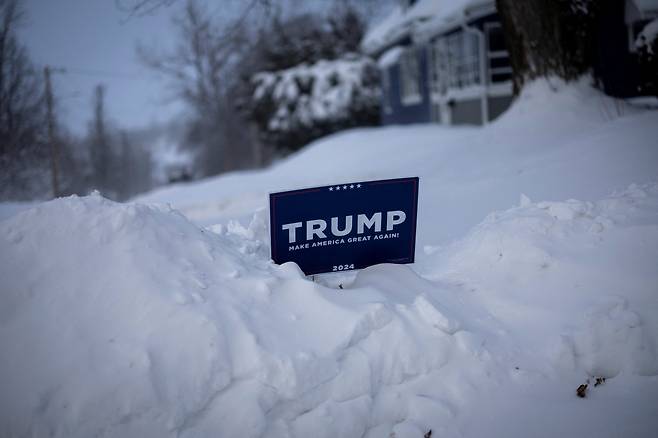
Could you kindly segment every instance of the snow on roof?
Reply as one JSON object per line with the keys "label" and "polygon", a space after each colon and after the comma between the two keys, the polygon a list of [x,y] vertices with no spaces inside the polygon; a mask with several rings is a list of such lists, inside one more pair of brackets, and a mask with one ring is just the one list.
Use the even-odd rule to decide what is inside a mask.
{"label": "snow on roof", "polygon": [[440,14],[436,14],[416,27],[414,35],[416,39],[421,40],[426,39],[460,25],[464,22],[469,22],[469,21],[495,12],[495,5],[494,1],[488,0],[454,0],[452,1],[447,1]]}
{"label": "snow on roof", "polygon": [[453,21],[466,10],[480,5],[494,4],[493,0],[420,0],[412,6],[405,10],[400,6],[396,7],[389,16],[368,31],[362,42],[362,48],[366,53],[374,54],[399,41],[406,36],[410,35],[420,26],[425,23],[431,22],[436,24]]}
{"label": "snow on roof", "polygon": [[384,20],[369,29],[361,43],[363,50],[367,53],[371,54],[402,37],[408,30],[405,25],[405,14],[401,6],[397,6]]}
{"label": "snow on roof", "polygon": [[380,68],[386,68],[391,66],[396,63],[399,59],[404,50],[401,46],[396,46],[384,52],[379,58],[377,63]]}

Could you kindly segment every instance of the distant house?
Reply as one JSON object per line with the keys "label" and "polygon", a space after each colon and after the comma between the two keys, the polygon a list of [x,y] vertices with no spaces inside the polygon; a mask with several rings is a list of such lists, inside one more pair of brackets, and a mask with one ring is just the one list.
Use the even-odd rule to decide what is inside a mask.
{"label": "distant house", "polygon": [[[501,25],[494,0],[399,0],[398,5],[390,15],[367,33],[362,43],[364,51],[377,59],[382,75],[382,124],[398,124],[435,122],[445,124],[481,124],[493,120],[505,111],[512,101],[512,71]],[[595,73],[602,81],[603,89],[609,94],[621,97],[629,97],[637,94],[637,61],[633,54],[635,38],[647,22],[658,15],[658,0],[618,0],[620,11],[605,18],[608,22],[600,36],[599,49],[606,53],[605,61],[595,66]]]}

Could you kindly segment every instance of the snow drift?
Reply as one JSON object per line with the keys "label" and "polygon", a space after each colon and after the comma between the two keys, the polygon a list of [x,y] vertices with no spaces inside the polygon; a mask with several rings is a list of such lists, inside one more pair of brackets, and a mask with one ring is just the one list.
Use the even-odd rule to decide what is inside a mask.
{"label": "snow drift", "polygon": [[[434,436],[653,436],[658,415],[658,272],[654,266],[658,256],[658,114],[624,106],[577,84],[554,92],[551,85],[539,83],[530,87],[507,115],[486,128],[395,127],[353,131],[323,140],[278,165],[261,172],[244,172],[160,190],[143,197],[142,202],[170,202],[176,207],[114,203],[97,196],[59,199],[20,211],[5,209],[0,225],[0,436],[97,436],[344,437],[421,437],[431,429]],[[413,174],[421,175],[417,263],[411,266],[381,265],[360,271],[306,278],[294,264],[276,266],[269,261],[266,198],[268,190]],[[574,390],[589,379],[587,398],[579,400]],[[608,379],[594,387],[596,377]]]}
{"label": "snow drift", "polygon": [[[413,379],[438,372],[456,357],[473,355],[461,345],[468,339],[454,313],[455,298],[420,279],[408,267],[382,266],[361,272],[348,293],[307,281],[295,265],[274,266],[260,250],[267,230],[257,215],[250,230],[237,227],[213,233],[198,228],[175,211],[137,205],[122,205],[94,196],[55,200],[19,214],[0,225],[0,275],[3,279],[0,343],[3,347],[0,368],[3,384],[0,408],[3,434],[49,436],[361,436],[370,430],[392,429],[398,421],[418,430],[441,427],[440,417],[426,415],[435,408],[450,412],[440,399],[415,394],[422,386]],[[400,398],[418,398],[411,405],[399,402]]]}
{"label": "snow drift", "polygon": [[[629,385],[651,386],[650,397],[658,395],[657,379],[639,383],[632,378],[657,375],[658,306],[655,300],[655,261],[658,256],[658,186],[636,187],[597,203],[572,201],[533,203],[524,198],[521,206],[490,216],[462,240],[426,256],[418,268],[429,281],[405,266],[383,265],[336,277],[343,289],[311,282],[292,264],[277,266],[268,262],[264,210],[256,214],[248,228],[235,223],[204,231],[173,210],[113,203],[98,196],[62,199],[43,204],[0,223],[0,274],[3,279],[0,373],[4,389],[0,399],[1,425],[6,436],[280,436],[378,436],[419,437],[430,429],[445,436],[457,436],[473,427],[468,413],[482,392],[503,391],[499,385],[524,373],[539,373],[543,378],[535,386],[559,385],[589,376],[615,378],[617,391]],[[650,417],[626,429],[649,437]],[[566,384],[561,397],[569,400],[573,385]],[[560,429],[552,424],[547,436]]]}

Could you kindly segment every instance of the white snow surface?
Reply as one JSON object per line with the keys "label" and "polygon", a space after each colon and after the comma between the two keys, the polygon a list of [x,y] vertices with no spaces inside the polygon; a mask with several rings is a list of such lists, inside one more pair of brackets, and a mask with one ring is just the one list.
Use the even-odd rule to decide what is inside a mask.
{"label": "white snow surface", "polygon": [[399,60],[404,51],[403,47],[399,46],[396,46],[386,51],[381,55],[377,61],[377,65],[382,69],[388,68],[396,64]]}
{"label": "white snow surface", "polygon": [[[596,93],[583,83],[568,86],[554,81],[531,84],[507,115],[485,128],[397,127],[356,130],[324,139],[265,171],[243,172],[160,190],[125,205],[96,196],[62,198],[7,215],[0,224],[0,436],[109,437],[421,437],[431,429],[433,437],[655,436],[658,394],[658,112],[640,112]],[[329,183],[413,175],[421,175],[417,261],[414,265],[379,265],[360,271],[306,278],[293,263],[278,266],[269,261],[267,191]],[[576,397],[576,388],[590,379],[586,399]],[[595,376],[608,379],[595,388]]]}

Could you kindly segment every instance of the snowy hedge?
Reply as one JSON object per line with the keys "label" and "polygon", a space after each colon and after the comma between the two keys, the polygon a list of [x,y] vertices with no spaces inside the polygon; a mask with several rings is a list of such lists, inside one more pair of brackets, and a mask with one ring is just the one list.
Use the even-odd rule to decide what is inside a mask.
{"label": "snowy hedge", "polygon": [[254,87],[251,114],[259,127],[265,142],[279,148],[294,150],[319,137],[348,127],[377,124],[379,120],[380,87],[378,68],[372,59],[358,55],[351,54],[336,60],[321,60],[313,64],[302,64],[289,69],[273,72],[261,72],[254,75],[251,80]]}

